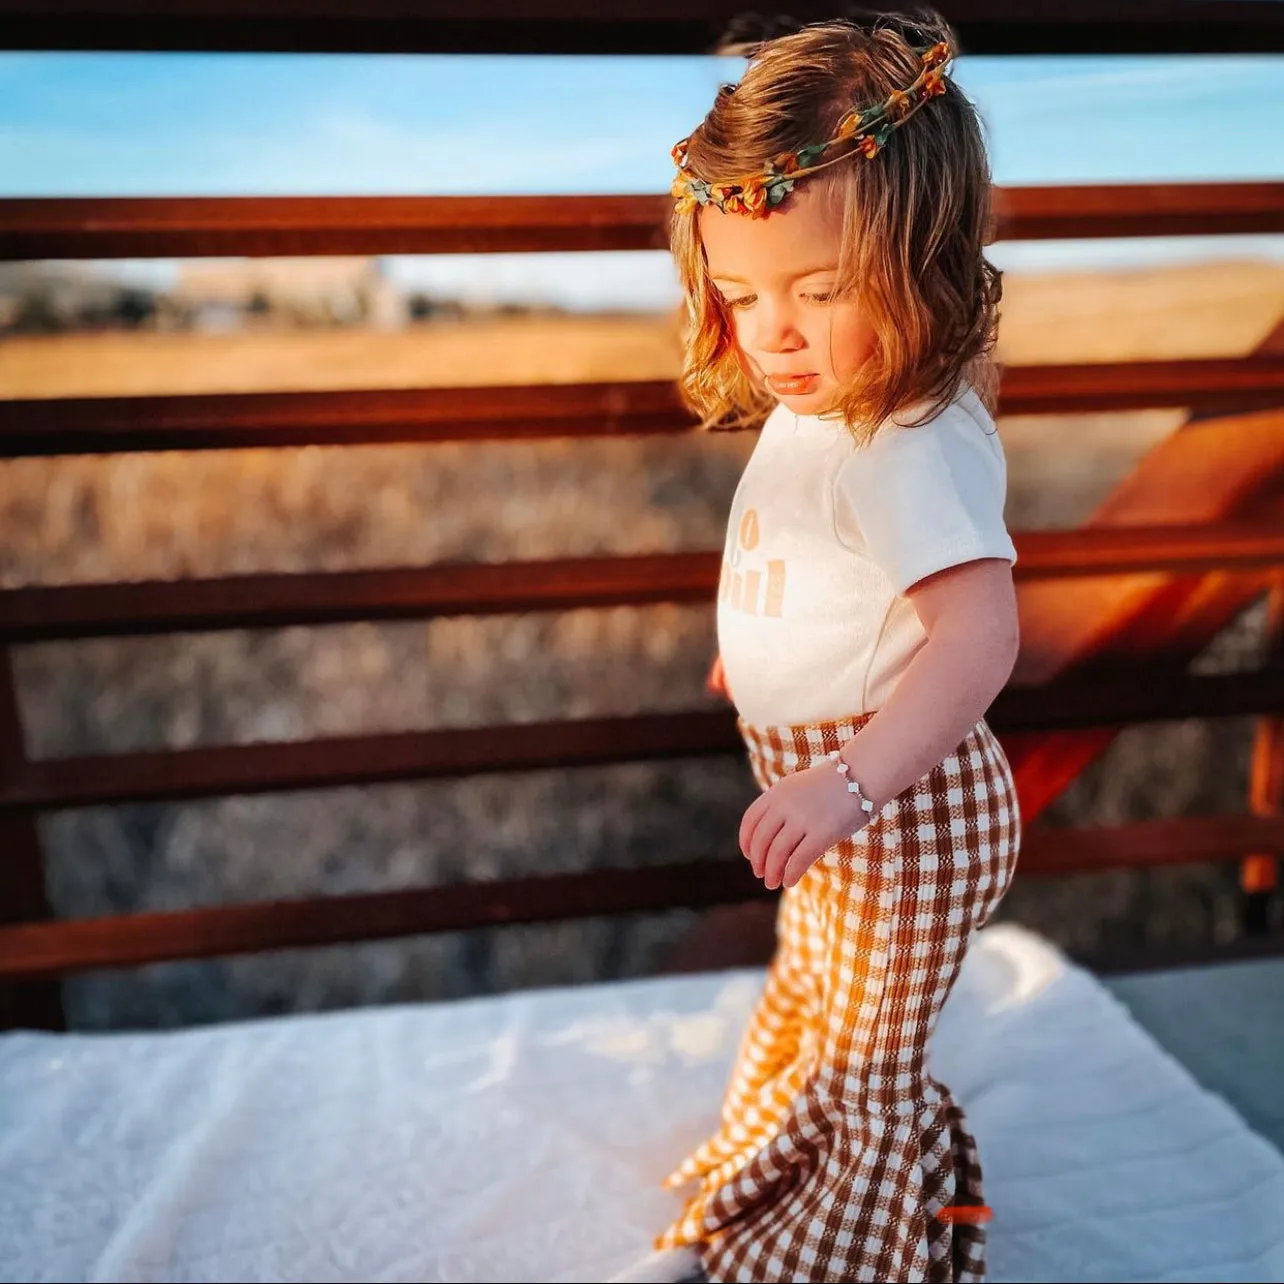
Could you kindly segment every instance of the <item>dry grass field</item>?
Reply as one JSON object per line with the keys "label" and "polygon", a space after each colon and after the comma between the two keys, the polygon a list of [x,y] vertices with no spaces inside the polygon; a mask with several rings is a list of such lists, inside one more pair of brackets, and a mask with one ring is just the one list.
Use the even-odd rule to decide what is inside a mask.
{"label": "dry grass field", "polygon": [[[431,324],[388,333],[359,329],[202,334],[174,333],[0,337],[0,397],[90,396],[372,387],[442,386],[666,378],[675,375],[680,357],[675,317],[625,315],[561,316]],[[1006,277],[1000,357],[1009,363],[1078,362],[1242,355],[1268,332],[1284,308],[1284,263],[1228,262],[1125,272]]]}
{"label": "dry grass field", "polygon": [[[732,490],[753,443],[749,434],[681,439],[329,448],[11,461],[0,466],[0,583],[108,580],[718,547]],[[21,649],[17,664],[30,748],[38,756],[698,707],[714,641],[710,608],[652,608],[46,645]],[[753,789],[741,762],[652,764],[165,807],[77,811],[42,821],[57,912],[76,915],[674,860],[734,851],[735,824]],[[609,315],[429,324],[389,333],[358,331],[63,336],[0,339],[0,398],[672,377],[678,365],[673,319]],[[71,1021],[84,1028],[171,1024],[351,1003],[429,998],[632,974],[656,966],[695,917],[673,914],[176,965],[80,978],[66,987]],[[1268,333],[1284,309],[1284,265],[1249,263],[1007,281],[1001,356],[1015,363],[1244,354]],[[1187,941],[1234,933],[1235,871],[1201,868],[1018,883],[1003,910],[1073,948]],[[1239,722],[1134,729],[1060,801],[1050,820],[1084,823],[1241,805],[1250,727]],[[1179,413],[1003,420],[1010,470],[1009,524],[1017,528],[1079,522],[1146,450],[1180,424]],[[1225,663],[1239,663],[1255,649],[1259,618],[1252,613],[1218,645]]]}

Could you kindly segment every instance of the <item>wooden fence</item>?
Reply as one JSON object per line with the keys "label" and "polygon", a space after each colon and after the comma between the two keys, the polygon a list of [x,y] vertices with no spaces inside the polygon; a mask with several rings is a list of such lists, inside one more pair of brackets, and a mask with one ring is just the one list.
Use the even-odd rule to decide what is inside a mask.
{"label": "wooden fence", "polygon": [[[742,862],[718,858],[659,869],[590,872],[383,893],[64,921],[52,920],[44,892],[37,816],[63,808],[221,796],[740,752],[730,712],[700,712],[39,760],[27,755],[10,660],[13,645],[58,639],[714,600],[720,554],[700,553],[17,589],[0,592],[0,983],[9,997],[0,1022],[57,1025],[56,978],[78,970],[474,927],[741,901],[764,894]],[[1121,628],[1126,646],[1063,657],[1049,681],[1008,687],[989,715],[1007,743],[1022,746],[1019,777],[1031,815],[1124,725],[1161,720],[1251,715],[1261,718],[1251,797],[1235,815],[1169,819],[1091,830],[1030,827],[1022,856],[1025,876],[1204,861],[1242,861],[1259,930],[1284,842],[1284,662],[1278,652],[1257,672],[1211,675],[1190,673],[1189,654],[1235,607],[1272,588],[1276,637],[1284,598],[1284,460],[1248,454],[1226,466],[1239,469],[1214,517],[1015,533],[1023,583],[1149,571],[1167,575],[1167,614]],[[0,201],[0,259],[167,256],[602,250],[662,247],[667,201],[590,195],[576,198],[113,199]],[[692,425],[669,384],[641,382],[538,387],[68,399],[0,402],[0,456],[447,440],[689,432]],[[1045,414],[1177,406],[1275,441],[1284,422],[1284,346],[1277,341],[1245,359],[1011,368],[1003,379],[1004,413]],[[998,192],[999,236],[1022,239],[1284,232],[1284,182],[1011,189]],[[1219,586],[1216,605],[1187,609],[1212,578]],[[121,5],[81,3],[101,14]],[[43,29],[24,5],[29,30]]]}
{"label": "wooden fence", "polygon": [[[724,39],[770,34],[770,11],[754,5],[747,15],[742,0],[635,0],[616,6],[593,0],[473,0],[465,7],[451,0],[0,0],[0,27],[6,47],[42,49],[259,50],[305,52],[644,54],[702,53]],[[940,0],[966,51],[989,54],[1280,52],[1282,23],[1270,4],[1254,0],[1094,0]],[[792,21],[809,22],[831,17],[850,7],[820,0],[793,0],[784,9]],[[896,7],[875,2],[853,6],[862,10]]]}

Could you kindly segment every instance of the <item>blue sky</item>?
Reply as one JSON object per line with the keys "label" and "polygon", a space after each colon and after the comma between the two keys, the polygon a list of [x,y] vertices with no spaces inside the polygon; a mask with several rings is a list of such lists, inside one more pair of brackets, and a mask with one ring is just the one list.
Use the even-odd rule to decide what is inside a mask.
{"label": "blue sky", "polygon": [[[669,146],[701,119],[719,82],[736,79],[743,61],[705,57],[513,57],[25,54],[0,54],[0,196],[59,195],[660,192],[670,181]],[[1284,57],[1203,57],[963,57],[954,72],[986,122],[996,182],[1007,183],[1284,178]],[[1281,237],[1202,245],[1189,242],[1003,247],[1010,266],[1131,261],[1214,252],[1284,254]],[[544,262],[444,258],[394,263],[395,271],[422,281],[484,280],[484,289],[507,293],[566,275],[564,256],[539,256]],[[668,274],[656,275],[652,255],[603,259],[606,276],[665,294]],[[581,256],[575,277],[602,276]]]}

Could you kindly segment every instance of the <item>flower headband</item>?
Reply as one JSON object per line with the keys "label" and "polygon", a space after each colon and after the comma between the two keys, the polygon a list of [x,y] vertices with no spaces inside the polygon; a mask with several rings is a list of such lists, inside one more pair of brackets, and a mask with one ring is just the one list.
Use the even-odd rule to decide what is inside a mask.
{"label": "flower headband", "polygon": [[[930,99],[945,93],[945,68],[954,56],[948,43],[941,42],[919,52],[922,69],[908,89],[894,91],[884,102],[862,111],[850,110],[839,123],[837,133],[830,139],[766,161],[761,172],[729,182],[712,182],[696,177],[687,168],[687,137],[675,144],[670,154],[679,171],[671,189],[678,211],[685,213],[704,205],[713,205],[725,213],[746,214],[753,218],[763,218],[793,190],[797,179],[857,154],[869,159],[876,156],[892,133]],[[855,146],[824,162],[820,157],[852,139]]]}

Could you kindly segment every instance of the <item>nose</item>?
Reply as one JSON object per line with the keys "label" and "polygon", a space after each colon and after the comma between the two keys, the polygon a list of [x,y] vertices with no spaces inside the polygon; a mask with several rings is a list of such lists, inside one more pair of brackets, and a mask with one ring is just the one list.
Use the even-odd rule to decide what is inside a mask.
{"label": "nose", "polygon": [[792,310],[785,306],[760,298],[758,305],[752,311],[753,333],[751,339],[752,346],[763,353],[778,354],[796,351],[803,346],[804,340],[792,316]]}

